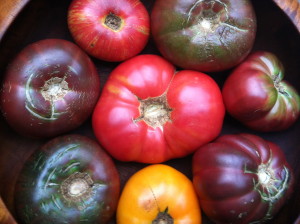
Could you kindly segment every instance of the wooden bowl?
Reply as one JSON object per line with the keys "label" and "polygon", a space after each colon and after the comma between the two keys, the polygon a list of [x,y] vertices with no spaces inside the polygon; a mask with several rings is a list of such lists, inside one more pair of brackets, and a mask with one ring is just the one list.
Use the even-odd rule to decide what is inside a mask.
{"label": "wooden bowl", "polygon": [[[45,38],[59,38],[73,41],[67,27],[67,10],[71,0],[1,0],[0,9],[0,82],[7,66],[12,59],[22,48],[31,43]],[[300,5],[298,0],[273,0],[277,3],[270,0],[253,1],[258,21],[257,35],[253,51],[260,50],[270,51],[277,55],[284,65],[286,73],[286,80],[290,81],[300,92],[300,76],[299,72],[300,58],[300,23],[299,17]],[[16,223],[13,219],[14,215],[13,196],[14,184],[25,159],[46,140],[32,140],[19,135],[9,128],[4,118],[0,115],[0,194],[4,203],[0,200],[0,223],[12,224]],[[268,140],[275,142],[283,149],[288,161],[294,169],[296,177],[295,191],[293,195],[270,223],[278,224],[287,223],[294,223],[300,213],[300,128],[300,120],[293,126],[285,131],[273,133],[257,133],[246,128],[230,117],[226,115],[222,134],[245,132],[256,134]],[[114,161],[120,173],[122,187],[131,175],[147,164],[129,163]],[[171,165],[192,179],[191,166],[191,155],[184,158],[167,161],[166,164]],[[119,63],[109,63],[93,59],[101,75],[102,87],[110,72]],[[90,119],[79,128],[71,132],[82,134],[94,138],[93,132],[91,128]],[[211,74],[218,84],[222,85],[229,71]],[[151,38],[143,53],[159,54]],[[142,0],[149,12],[155,0]],[[213,223],[203,214],[203,224]],[[112,219],[110,224],[114,224],[116,220]]]}

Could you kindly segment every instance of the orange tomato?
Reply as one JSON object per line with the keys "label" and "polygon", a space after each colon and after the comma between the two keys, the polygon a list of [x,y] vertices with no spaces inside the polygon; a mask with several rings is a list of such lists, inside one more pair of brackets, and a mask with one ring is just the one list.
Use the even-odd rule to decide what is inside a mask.
{"label": "orange tomato", "polygon": [[170,166],[161,164],[156,164],[145,167],[130,177],[123,190],[120,198],[117,210],[117,224],[168,224],[172,223],[177,224],[201,224],[201,213],[198,199],[191,181],[183,174]]}

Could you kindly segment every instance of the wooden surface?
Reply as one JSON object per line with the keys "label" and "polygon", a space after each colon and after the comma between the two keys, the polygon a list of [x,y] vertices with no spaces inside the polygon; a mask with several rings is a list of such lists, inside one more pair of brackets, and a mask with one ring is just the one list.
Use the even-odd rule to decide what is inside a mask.
{"label": "wooden surface", "polygon": [[298,30],[300,33],[300,0],[274,0],[275,3],[287,14]]}
{"label": "wooden surface", "polygon": [[9,212],[7,208],[1,198],[0,196],[0,223],[3,224],[16,224],[15,220],[14,219]]}
{"label": "wooden surface", "polygon": [[13,21],[18,14],[29,1],[30,0],[1,0],[0,3],[0,42],[2,38],[6,31]]}
{"label": "wooden surface", "polygon": [[[10,60],[25,46],[35,41],[47,38],[60,38],[73,41],[68,30],[66,22],[67,10],[71,0],[0,0],[0,25],[2,29],[0,35],[0,81]],[[297,19],[291,20],[289,18],[297,18],[297,13],[293,10],[290,17],[286,16],[272,0],[253,0],[254,5],[258,19],[258,25],[257,36],[253,50],[265,50],[273,52],[282,60],[286,73],[286,79],[294,85],[300,92],[300,77],[299,73],[300,57],[300,34],[296,27]],[[6,206],[14,216],[13,195],[14,184],[23,163],[30,154],[46,141],[28,139],[17,134],[8,127],[3,117],[0,114],[0,193]],[[287,131],[276,133],[267,133],[263,134],[250,131],[228,116],[226,116],[223,129],[221,134],[245,132],[257,134],[266,139],[276,143],[283,148],[288,161],[294,169],[296,177],[296,184],[293,196],[270,223],[275,224],[287,224],[294,223],[300,213],[300,137],[300,121]],[[145,166],[146,164],[115,162],[120,174],[122,187],[133,173]],[[165,162],[192,178],[191,169],[191,156]],[[99,72],[103,86],[112,68],[113,70],[118,63],[107,63],[93,59]],[[85,135],[94,138],[89,119],[85,124],[72,132]],[[220,73],[210,74],[221,87],[229,71]],[[159,54],[151,38],[148,44],[142,53],[148,53]],[[1,216],[2,207],[0,202],[0,224],[14,224],[7,221],[9,216]],[[150,12],[155,0],[141,0]],[[289,8],[290,3],[300,3],[296,0],[282,0],[289,10],[296,7]],[[203,214],[203,224],[211,224],[207,217]],[[26,6],[16,18],[13,17],[25,4]],[[114,218],[109,224],[115,224]]]}

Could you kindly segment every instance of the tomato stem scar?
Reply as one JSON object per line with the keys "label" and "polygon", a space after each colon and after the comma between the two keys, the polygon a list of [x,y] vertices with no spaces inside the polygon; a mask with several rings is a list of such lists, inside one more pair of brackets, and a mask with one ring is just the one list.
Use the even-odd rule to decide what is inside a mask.
{"label": "tomato stem scar", "polygon": [[166,122],[171,121],[170,116],[171,116],[172,108],[170,108],[167,102],[166,94],[164,94],[158,97],[153,97],[142,100],[138,100],[140,101],[140,106],[139,108],[140,112],[140,116],[132,121],[137,122],[138,122],[142,120],[148,125],[154,128],[161,127],[166,123]]}
{"label": "tomato stem scar", "polygon": [[166,208],[163,212],[159,212],[156,218],[154,218],[156,219],[152,221],[152,224],[173,224],[174,222],[173,218],[172,217],[168,212],[168,207],[166,207]]}
{"label": "tomato stem scar", "polygon": [[122,23],[122,19],[118,16],[111,12],[105,17],[104,23],[106,26],[114,31],[116,31],[120,30]]}

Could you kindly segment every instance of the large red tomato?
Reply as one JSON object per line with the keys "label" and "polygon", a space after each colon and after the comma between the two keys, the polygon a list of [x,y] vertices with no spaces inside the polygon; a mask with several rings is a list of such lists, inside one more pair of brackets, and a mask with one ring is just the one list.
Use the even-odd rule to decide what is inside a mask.
{"label": "large red tomato", "polygon": [[142,3],[138,0],[73,0],[70,6],[68,14],[68,24],[71,34],[78,45],[91,55],[99,59],[107,61],[122,61],[136,55],[144,48],[148,41],[150,31],[150,20],[148,12]]}
{"label": "large red tomato", "polygon": [[200,204],[204,212],[213,220],[217,223],[235,224],[262,223],[272,218],[282,206],[292,192],[294,179],[293,171],[287,162],[281,149],[276,145],[257,136],[248,134],[241,134],[237,135],[225,135],[219,138],[215,141],[204,146],[197,150],[193,158],[193,181],[195,188],[200,200]]}
{"label": "large red tomato", "polygon": [[4,116],[8,122],[15,130],[24,135],[34,137],[51,137],[71,130],[80,126],[91,114],[98,99],[100,92],[100,80],[95,66],[88,56],[76,45],[68,41],[60,39],[45,39],[29,45],[22,50],[10,64],[5,75],[2,88],[0,105]]}
{"label": "large red tomato", "polygon": [[252,48],[256,34],[256,17],[250,0],[205,0],[201,1],[197,0],[156,0],[151,15],[151,31],[157,46],[162,55],[176,65],[183,68],[204,71],[218,71],[230,68],[236,65],[246,57]]}
{"label": "large red tomato", "polygon": [[199,72],[189,70],[176,72],[174,66],[158,55],[139,55],[120,64],[110,75],[94,111],[92,120],[94,132],[101,144],[116,158],[123,161],[136,161],[148,163],[158,163],[172,158],[181,157],[191,153],[197,148],[218,136],[222,127],[224,115],[224,107],[220,90],[215,81],[209,76]]}
{"label": "large red tomato", "polygon": [[224,102],[227,110],[233,117],[237,119],[250,128],[260,131],[277,131],[286,129],[292,125],[298,118],[300,114],[300,98],[295,88],[284,79],[284,72],[282,64],[274,54],[267,52],[256,52],[251,55],[231,73],[225,82],[222,90]]}

